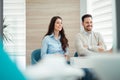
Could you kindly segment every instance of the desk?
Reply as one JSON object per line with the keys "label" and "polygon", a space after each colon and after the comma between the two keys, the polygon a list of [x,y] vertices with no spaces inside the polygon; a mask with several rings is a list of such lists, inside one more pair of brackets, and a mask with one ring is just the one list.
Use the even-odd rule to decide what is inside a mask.
{"label": "desk", "polygon": [[70,60],[71,67],[72,66],[76,68],[93,68],[91,58],[89,57],[71,57]]}
{"label": "desk", "polygon": [[84,71],[86,75],[83,77],[83,80],[97,80],[97,76],[93,76],[96,74],[94,74],[94,70],[91,68],[93,68],[92,64],[93,64],[91,60],[91,57],[90,56],[87,56],[83,57],[71,57],[70,59],[70,63],[72,67],[77,68],[82,68]]}
{"label": "desk", "polygon": [[71,62],[71,66],[78,68],[93,68],[97,74],[101,79],[102,80],[120,80],[120,68],[119,70],[120,66],[120,53],[116,54],[118,53],[114,54],[104,54],[94,55],[86,57],[71,57],[70,62]]}
{"label": "desk", "polygon": [[33,67],[33,65],[27,68],[26,73],[25,73],[27,77],[31,80],[76,80],[76,78],[81,78],[85,75],[83,70],[82,69],[78,69],[74,68],[67,64],[65,58],[63,56],[53,55],[48,55],[46,56],[40,61],[35,65]]}

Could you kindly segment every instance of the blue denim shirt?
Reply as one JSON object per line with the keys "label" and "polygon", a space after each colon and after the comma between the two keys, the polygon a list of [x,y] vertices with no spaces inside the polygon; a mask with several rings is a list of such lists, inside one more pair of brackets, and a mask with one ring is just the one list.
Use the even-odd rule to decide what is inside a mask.
{"label": "blue denim shirt", "polygon": [[[65,53],[62,48],[60,40],[61,35],[60,37],[59,35],[59,39],[55,39],[54,34],[49,35],[45,36],[42,42],[41,53],[41,57],[45,56],[47,54],[65,54]],[[68,54],[68,51],[66,51],[66,54]],[[67,49],[66,48],[66,50],[67,50]]]}

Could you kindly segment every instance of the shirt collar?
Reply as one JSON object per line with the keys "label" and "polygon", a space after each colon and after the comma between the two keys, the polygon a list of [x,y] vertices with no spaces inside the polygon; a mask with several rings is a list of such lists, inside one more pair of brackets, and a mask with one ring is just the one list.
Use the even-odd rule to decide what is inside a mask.
{"label": "shirt collar", "polygon": [[88,31],[88,32],[84,30],[83,29],[83,33],[86,35],[91,35],[92,33],[92,31]]}
{"label": "shirt collar", "polygon": [[[54,38],[54,34],[53,32],[50,36],[50,37]],[[61,36],[60,34],[58,39],[62,38],[61,37]]]}

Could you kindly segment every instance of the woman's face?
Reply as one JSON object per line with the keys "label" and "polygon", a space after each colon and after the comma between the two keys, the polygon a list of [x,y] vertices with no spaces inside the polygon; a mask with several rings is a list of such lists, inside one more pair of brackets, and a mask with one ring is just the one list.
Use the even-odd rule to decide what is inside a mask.
{"label": "woman's face", "polygon": [[62,29],[62,20],[58,18],[55,22],[54,31],[61,31]]}

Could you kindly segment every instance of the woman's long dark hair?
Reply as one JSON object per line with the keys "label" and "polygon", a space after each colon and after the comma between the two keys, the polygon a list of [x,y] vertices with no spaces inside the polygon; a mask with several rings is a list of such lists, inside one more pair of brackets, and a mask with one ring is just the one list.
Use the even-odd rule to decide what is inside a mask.
{"label": "woman's long dark hair", "polygon": [[[65,35],[63,27],[62,26],[62,30],[58,33],[61,35],[60,41],[62,45],[62,49],[66,52],[66,47],[70,46],[68,45],[68,41]],[[48,28],[48,31],[45,36],[50,35],[54,32],[55,22],[57,19],[61,19],[62,21],[62,18],[58,16],[54,16],[51,20]]]}

